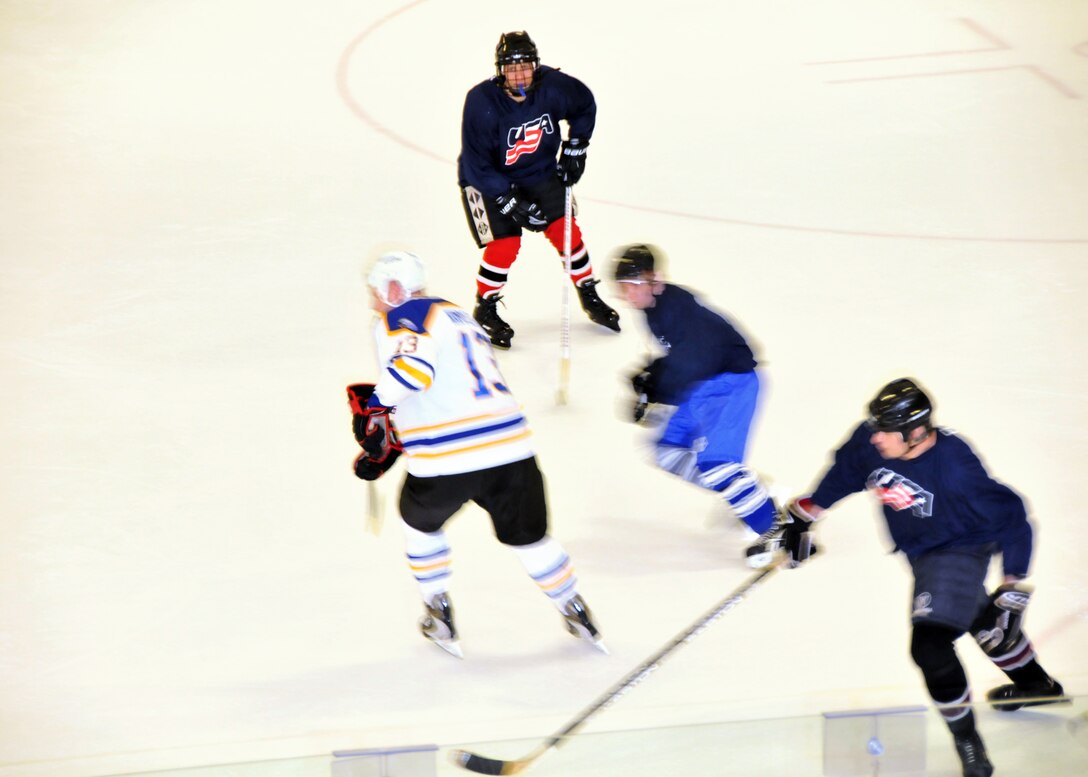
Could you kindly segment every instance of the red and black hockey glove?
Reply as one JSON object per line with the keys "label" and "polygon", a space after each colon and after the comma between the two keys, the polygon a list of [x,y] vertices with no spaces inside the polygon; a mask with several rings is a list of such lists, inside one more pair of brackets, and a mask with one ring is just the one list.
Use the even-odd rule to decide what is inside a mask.
{"label": "red and black hockey glove", "polygon": [[357,477],[366,480],[377,480],[395,463],[403,448],[399,441],[391,418],[392,408],[381,406],[370,406],[368,403],[374,391],[374,384],[351,384],[347,389],[353,420],[353,433],[363,450],[356,458],[354,464],[354,471]]}

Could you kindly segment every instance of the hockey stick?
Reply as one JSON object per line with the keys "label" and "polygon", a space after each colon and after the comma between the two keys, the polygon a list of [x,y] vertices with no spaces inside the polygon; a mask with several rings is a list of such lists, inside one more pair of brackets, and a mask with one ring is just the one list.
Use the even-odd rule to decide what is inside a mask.
{"label": "hockey stick", "polygon": [[384,515],[384,507],[379,490],[375,481],[367,481],[367,502],[366,525],[367,530],[372,534],[376,536],[380,534],[383,523]]}
{"label": "hockey stick", "polygon": [[491,775],[511,775],[521,773],[548,751],[563,744],[566,738],[584,726],[594,715],[608,707],[651,674],[678,648],[694,639],[715,621],[742,601],[761,583],[778,569],[781,559],[777,559],[775,563],[759,571],[664,647],[644,662],[582,711],[563,728],[544,741],[523,758],[512,760],[492,759],[460,749],[451,751],[450,758],[454,764],[473,772]]}
{"label": "hockey stick", "polygon": [[557,405],[567,405],[570,374],[571,353],[570,340],[570,305],[572,225],[572,186],[565,186],[564,234],[564,257],[565,277],[563,285],[560,336],[560,363],[559,386],[557,392]]}

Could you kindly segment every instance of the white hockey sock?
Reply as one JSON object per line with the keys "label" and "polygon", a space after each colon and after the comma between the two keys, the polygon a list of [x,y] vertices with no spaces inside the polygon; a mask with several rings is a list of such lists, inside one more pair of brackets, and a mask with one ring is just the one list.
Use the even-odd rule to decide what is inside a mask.
{"label": "white hockey sock", "polygon": [[568,601],[577,594],[576,586],[577,582],[569,557],[561,545],[549,536],[545,536],[542,540],[527,546],[510,546],[528,573],[561,612]]}
{"label": "white hockey sock", "polygon": [[697,452],[693,449],[662,445],[655,448],[655,460],[658,466],[668,472],[697,485],[701,485],[700,480],[701,474],[697,467]]}
{"label": "white hockey sock", "polygon": [[443,532],[423,533],[402,522],[405,538],[406,553],[410,568],[420,588],[424,601],[429,602],[435,594],[447,592],[450,573],[450,549]]}
{"label": "white hockey sock", "polygon": [[699,483],[704,487],[717,492],[727,501],[735,513],[757,534],[761,534],[773,525],[775,518],[775,511],[768,492],[754,471],[742,464],[733,462],[725,462],[700,474]]}

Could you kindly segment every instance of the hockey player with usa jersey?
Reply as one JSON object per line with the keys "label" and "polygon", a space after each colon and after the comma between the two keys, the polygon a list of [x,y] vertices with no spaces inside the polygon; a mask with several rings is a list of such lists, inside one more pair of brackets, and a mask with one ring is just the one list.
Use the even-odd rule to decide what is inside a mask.
{"label": "hockey player with usa jersey", "polygon": [[[483,254],[477,278],[477,300],[474,316],[496,347],[509,348],[515,331],[499,315],[497,306],[511,269],[520,251],[523,229],[542,232],[562,256],[565,250],[566,188],[576,184],[584,172],[586,157],[596,118],[596,104],[592,93],[581,81],[557,69],[541,65],[536,45],[525,31],[503,33],[495,52],[496,75],[472,88],[466,95],[463,111],[458,172],[464,210],[475,241]],[[576,216],[572,214],[570,229],[571,278],[584,310],[592,322],[619,332],[619,316],[596,292],[597,283]],[[562,140],[560,121],[568,122],[568,140]]]}
{"label": "hockey player with usa jersey", "polygon": [[381,255],[368,274],[372,307],[378,315],[373,329],[381,372],[376,384],[356,384],[348,388],[355,435],[364,449],[355,463],[356,476],[371,481],[380,477],[402,453],[407,462],[407,474],[399,498],[408,561],[424,600],[425,613],[420,625],[424,636],[457,657],[462,655],[448,590],[451,551],[442,527],[470,500],[489,513],[497,539],[512,550],[532,578],[558,609],[569,632],[603,650],[600,635],[579,592],[570,559],[561,545],[547,534],[548,520],[544,482],[532,448],[527,421],[499,371],[489,339],[467,312],[445,300],[424,294],[424,267],[416,255],[402,251]]}
{"label": "hockey player with usa jersey", "polygon": [[[813,554],[810,529],[823,512],[851,493],[868,489],[880,502],[895,549],[905,554],[914,575],[911,652],[929,691],[951,731],[965,777],[988,777],[994,771],[975,725],[968,680],[953,643],[962,635],[969,632],[992,662],[1013,681],[989,691],[988,700],[999,711],[1063,701],[1064,688],[1044,671],[1021,624],[1032,590],[1022,582],[1028,573],[1033,546],[1033,533],[1022,497],[1007,486],[994,480],[965,440],[948,430],[934,426],[932,401],[913,379],[901,378],[883,387],[869,405],[869,417],[835,453],[833,462],[812,494],[790,502],[781,539],[794,567]],[[991,557],[1000,553],[1005,578],[992,594],[984,588]]]}
{"label": "hockey player with usa jersey", "polygon": [[776,531],[777,509],[761,479],[744,461],[748,440],[759,397],[760,382],[752,349],[732,323],[685,288],[663,281],[654,249],[641,243],[624,248],[614,268],[614,278],[626,304],[643,312],[652,335],[667,352],[631,378],[637,399],[632,420],[641,421],[650,402],[677,407],[656,443],[655,460],[659,467],[696,485],[718,493],[751,531],[753,540],[745,554],[752,568],[766,567],[773,559],[773,549],[766,543]]}

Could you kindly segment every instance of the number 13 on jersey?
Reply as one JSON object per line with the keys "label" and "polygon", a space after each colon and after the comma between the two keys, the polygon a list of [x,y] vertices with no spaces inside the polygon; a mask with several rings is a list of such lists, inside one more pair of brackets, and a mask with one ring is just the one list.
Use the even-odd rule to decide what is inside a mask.
{"label": "number 13 on jersey", "polygon": [[468,369],[476,383],[474,394],[477,399],[489,396],[496,392],[504,394],[510,393],[504,383],[488,337],[483,332],[469,332],[461,331],[460,338],[462,349]]}

